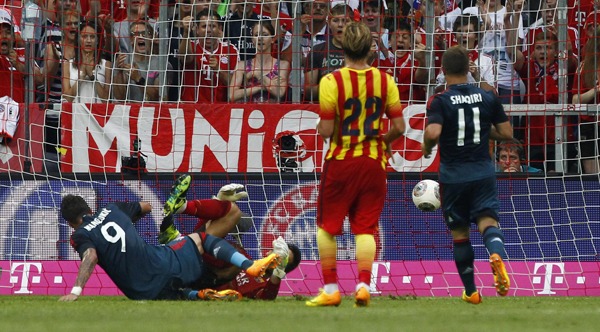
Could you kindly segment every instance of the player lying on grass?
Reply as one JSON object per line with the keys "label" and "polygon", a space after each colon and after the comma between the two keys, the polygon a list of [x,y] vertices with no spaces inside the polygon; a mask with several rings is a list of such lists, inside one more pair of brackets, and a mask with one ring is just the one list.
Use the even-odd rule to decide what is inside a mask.
{"label": "player lying on grass", "polygon": [[[273,241],[273,250],[268,255],[274,252],[280,256],[281,264],[276,268],[267,272],[266,278],[253,278],[236,266],[213,258],[205,253],[203,258],[208,269],[202,277],[189,286],[194,289],[210,289],[214,288],[220,291],[232,290],[239,291],[243,297],[254,299],[273,300],[277,297],[281,280],[288,273],[294,270],[299,264],[301,260],[301,254],[299,248],[295,245],[287,243],[280,237]],[[194,231],[203,231],[217,237],[225,237],[236,225],[240,219],[241,213],[235,202],[247,197],[247,193],[242,191],[244,185],[236,184],[230,184],[221,188],[216,199],[186,201],[185,197],[186,193],[182,193],[179,197],[179,201],[166,203],[175,206],[175,213],[187,214],[200,218]],[[160,228],[159,243],[166,244],[176,239],[181,235],[175,227],[172,219],[165,219]],[[231,243],[240,253],[250,258],[247,253],[239,244]]]}
{"label": "player lying on grass", "polygon": [[[115,284],[128,298],[136,300],[184,299],[181,290],[202,276],[207,269],[202,260],[202,254],[206,252],[212,254],[218,259],[229,262],[245,270],[247,274],[257,277],[263,277],[267,269],[276,268],[281,260],[276,253],[258,261],[249,260],[223,239],[204,233],[193,233],[177,241],[173,241],[167,246],[158,246],[148,245],[137,232],[133,223],[148,214],[152,208],[148,202],[120,202],[110,203],[93,214],[85,200],[81,196],[68,195],[63,198],[61,205],[61,213],[63,217],[75,231],[71,237],[71,243],[78,252],[82,260],[76,281],[71,293],[60,298],[60,301],[76,301],[97,264],[101,266]],[[168,201],[176,202],[181,194],[186,192],[190,182],[190,177],[180,177],[173,187]],[[187,293],[184,295],[197,297],[206,293]],[[166,218],[172,218],[173,211],[167,208]]]}
{"label": "player lying on grass", "polygon": [[512,138],[513,130],[499,98],[491,91],[486,91],[476,86],[468,84],[469,62],[468,52],[461,46],[454,46],[447,50],[442,57],[442,69],[446,77],[448,89],[431,97],[427,105],[428,122],[424,135],[422,146],[423,155],[427,158],[431,155],[433,147],[439,142],[440,159],[439,178],[442,196],[444,220],[451,232],[454,244],[453,256],[461,279],[465,287],[462,299],[470,303],[477,304],[482,301],[474,283],[474,252],[470,240],[470,228],[472,222],[476,224],[482,236],[486,247],[490,254],[489,261],[491,265],[498,294],[504,297],[508,292],[510,283],[502,258],[506,256],[504,245],[504,235],[498,227],[499,213],[499,202],[495,166],[489,152],[489,140],[507,140]]}

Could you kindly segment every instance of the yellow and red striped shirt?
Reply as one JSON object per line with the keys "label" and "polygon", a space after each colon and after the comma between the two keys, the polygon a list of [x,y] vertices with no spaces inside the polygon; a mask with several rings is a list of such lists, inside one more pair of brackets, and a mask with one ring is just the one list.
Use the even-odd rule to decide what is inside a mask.
{"label": "yellow and red striped shirt", "polygon": [[387,163],[385,152],[385,144],[382,138],[383,123],[382,118],[384,113],[391,119],[402,116],[402,108],[400,103],[398,89],[392,77],[386,73],[372,67],[364,70],[356,70],[345,67],[337,71],[324,76],[320,82],[319,90],[320,108],[320,117],[324,120],[335,120],[334,130],[326,160],[334,159],[341,160],[362,156],[367,156],[381,162],[384,169]]}

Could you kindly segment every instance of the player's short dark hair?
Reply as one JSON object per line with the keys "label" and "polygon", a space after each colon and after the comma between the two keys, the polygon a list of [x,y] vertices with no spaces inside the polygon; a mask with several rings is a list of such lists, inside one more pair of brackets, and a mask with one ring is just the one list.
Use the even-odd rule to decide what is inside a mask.
{"label": "player's short dark hair", "polygon": [[90,208],[85,200],[80,196],[73,195],[69,194],[62,199],[61,206],[61,213],[64,219],[69,222],[73,223],[83,216],[90,212]]}
{"label": "player's short dark hair", "polygon": [[301,253],[297,245],[293,244],[288,244],[288,248],[292,251],[294,257],[293,261],[288,262],[288,263],[285,269],[285,272],[288,273],[292,272],[293,270],[297,268],[301,261]]}
{"label": "player's short dark hair", "polygon": [[467,75],[469,71],[469,58],[467,50],[461,46],[457,45],[452,47],[445,51],[442,57],[442,65],[446,76],[458,76]]}

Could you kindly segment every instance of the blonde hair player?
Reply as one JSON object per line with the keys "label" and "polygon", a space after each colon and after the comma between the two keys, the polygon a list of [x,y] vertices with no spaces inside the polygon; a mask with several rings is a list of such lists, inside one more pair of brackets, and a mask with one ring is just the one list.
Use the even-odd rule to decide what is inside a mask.
{"label": "blonde hair player", "polygon": [[[320,118],[317,128],[322,138],[331,140],[322,172],[317,214],[318,230],[317,239],[325,285],[319,295],[307,302],[306,306],[337,306],[342,302],[337,282],[336,260],[337,244],[334,236],[341,235],[344,217],[349,216],[352,233],[356,235],[356,254],[358,266],[359,281],[356,287],[355,307],[369,306],[370,300],[369,288],[372,264],[375,257],[376,246],[373,234],[377,231],[380,214],[383,208],[386,195],[386,165],[391,143],[403,134],[405,127],[397,87],[392,77],[368,64],[371,54],[372,35],[365,23],[353,22],[346,25],[343,30],[342,47],[345,58],[345,67],[323,77],[319,84]],[[386,135],[382,135],[384,124],[382,120],[384,113],[391,119],[392,126]]]}

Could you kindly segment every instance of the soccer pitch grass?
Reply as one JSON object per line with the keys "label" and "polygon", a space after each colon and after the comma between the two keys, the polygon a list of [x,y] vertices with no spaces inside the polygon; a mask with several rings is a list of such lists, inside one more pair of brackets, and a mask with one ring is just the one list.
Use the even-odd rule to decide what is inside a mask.
{"label": "soccer pitch grass", "polygon": [[385,331],[504,331],[600,331],[600,298],[582,297],[526,297],[484,298],[484,303],[477,305],[463,303],[459,298],[407,297],[373,297],[370,308],[353,308],[353,298],[346,297],[339,307],[313,308],[305,307],[303,297],[282,297],[274,301],[259,301],[245,300],[233,303],[219,302],[188,302],[133,301],[120,297],[82,296],[78,301],[70,303],[57,302],[58,296],[0,296],[0,331],[108,331],[112,332],[147,331],[220,331],[274,331],[278,332],[297,331],[360,331],[364,332]]}

